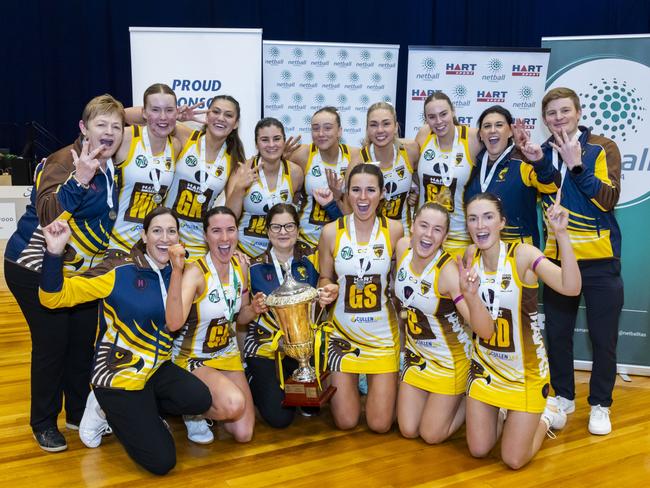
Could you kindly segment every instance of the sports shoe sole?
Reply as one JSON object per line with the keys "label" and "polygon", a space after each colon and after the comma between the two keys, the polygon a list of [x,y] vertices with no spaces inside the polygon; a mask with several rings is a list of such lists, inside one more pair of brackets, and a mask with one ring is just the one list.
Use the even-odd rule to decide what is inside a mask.
{"label": "sports shoe sole", "polygon": [[68,447],[66,443],[62,446],[56,447],[47,447],[40,444],[37,439],[35,435],[33,433],[33,436],[37,443],[40,448],[44,451],[53,453],[62,451],[67,450]]}

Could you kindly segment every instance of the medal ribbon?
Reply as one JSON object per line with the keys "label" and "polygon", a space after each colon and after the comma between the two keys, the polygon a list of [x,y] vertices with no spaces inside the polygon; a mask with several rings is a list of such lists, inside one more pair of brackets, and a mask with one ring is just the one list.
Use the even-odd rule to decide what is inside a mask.
{"label": "medal ribbon", "polygon": [[[260,181],[260,185],[265,192],[269,195],[270,203],[270,208],[277,203],[277,193],[282,181],[283,164],[280,160],[276,182],[275,188],[272,193],[267,182],[265,173],[262,167],[258,172]],[[261,160],[258,156],[258,165]]]}
{"label": "medal ribbon", "polygon": [[[425,268],[419,276],[420,277],[415,277],[414,291],[407,299],[405,296],[403,300],[401,300],[404,308],[408,308],[414,300],[418,289],[420,288],[420,283],[422,279],[426,276],[430,274],[440,257],[442,253],[442,249],[438,249],[437,253],[435,255],[429,264]],[[408,255],[405,259],[401,267],[407,268],[412,261],[413,251],[411,248]]]}
{"label": "medal ribbon", "polygon": [[164,309],[166,310],[167,289],[162,276],[161,272],[159,268],[153,260],[153,259],[148,256],[145,251],[144,256],[153,271],[157,274],[159,282],[162,297],[163,305]]}
{"label": "medal ribbon", "polygon": [[487,169],[489,156],[487,151],[487,149],[483,155],[482,160],[480,171],[480,186],[482,192],[486,192],[488,187],[492,180],[496,171],[497,167],[502,160],[508,155],[515,145],[513,143],[504,150],[504,151],[493,164],[491,168],[489,173],[487,173]]}
{"label": "medal ribbon", "polygon": [[[449,162],[449,155],[451,155],[454,159],[458,153],[464,153],[463,144],[459,142],[459,130],[454,125],[454,138],[451,151],[448,153],[442,151],[436,136],[434,134],[435,143],[439,150],[439,156],[434,159],[434,162],[437,161],[440,169],[440,174],[442,179],[443,185],[449,187],[452,185],[455,175],[455,171],[456,165],[453,159]],[[443,164],[445,154],[447,156],[448,164]]]}
{"label": "medal ribbon", "polygon": [[[160,157],[156,157],[154,156],[150,145],[148,132],[148,128],[145,126],[142,130],[142,141],[146,158],[151,161],[156,167],[160,165]],[[153,183],[155,193],[159,193],[161,187],[159,174],[155,170],[158,168],[153,168],[150,172],[150,177]],[[163,169],[164,167],[164,161],[172,159],[172,150],[171,145],[166,140],[163,159]]]}
{"label": "medal ribbon", "polygon": [[[207,135],[204,134],[201,138],[200,147],[199,149],[200,153],[199,161],[200,165],[200,194],[204,194],[208,188],[208,184],[207,183],[208,179],[207,164],[207,152],[206,143]],[[226,142],[224,141],[214,161],[210,165],[211,167],[219,162],[224,158],[226,149]]]}
{"label": "medal ribbon", "polygon": [[[484,266],[482,253],[479,260],[479,273],[481,280],[480,288],[485,288],[488,292],[487,296],[482,292],[484,302],[490,310],[490,314],[493,320],[497,319],[499,311],[500,299],[501,284],[506,258],[506,244],[500,240],[500,248],[497,268],[495,278],[493,285],[489,285],[487,281],[487,277]],[[492,290],[494,294],[494,299],[491,305],[489,303],[489,290]]]}
{"label": "medal ribbon", "polygon": [[[357,254],[357,279],[355,283],[361,282],[365,274],[364,264],[364,260],[371,245],[377,240],[379,232],[379,218],[375,217],[375,219],[369,239],[366,245],[360,245],[357,240],[355,225],[354,220],[354,214],[349,217],[349,223],[348,227],[352,243],[354,243],[357,247],[356,256]],[[367,261],[370,261],[369,256]]]}
{"label": "medal ribbon", "polygon": [[[553,147],[552,152],[552,161],[553,167],[558,169],[561,174],[561,180],[560,189],[564,182],[567,169],[566,164],[559,160],[559,155],[557,151]],[[582,133],[579,128],[574,135],[573,140],[578,140]]]}
{"label": "medal ribbon", "polygon": [[210,252],[206,253],[206,262],[213,278],[219,286],[216,289],[218,296],[220,292],[223,298],[224,305],[222,305],[222,313],[229,323],[232,324],[235,312],[235,308],[239,291],[239,282],[232,263],[229,263],[229,267],[228,271],[229,277],[229,283],[231,288],[235,295],[229,298],[221,282],[211,257]]}

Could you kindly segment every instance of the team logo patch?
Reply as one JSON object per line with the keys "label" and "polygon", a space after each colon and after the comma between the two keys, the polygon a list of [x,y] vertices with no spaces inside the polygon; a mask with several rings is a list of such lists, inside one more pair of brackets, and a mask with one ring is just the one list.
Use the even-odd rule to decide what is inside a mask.
{"label": "team logo patch", "polygon": [[135,280],[135,285],[136,289],[140,290],[144,290],[147,286],[147,283],[145,279],[141,277],[137,276]]}
{"label": "team logo patch", "polygon": [[256,191],[253,191],[250,196],[250,200],[254,203],[260,203],[262,200],[262,195],[260,192]]}
{"label": "team logo patch", "polygon": [[210,302],[215,303],[219,302],[220,298],[218,293],[217,290],[211,290],[209,294],[208,293],[208,298]]}
{"label": "team logo patch", "polygon": [[504,181],[506,173],[508,172],[508,168],[506,167],[501,170],[498,175],[498,181]]}
{"label": "team logo patch", "polygon": [[193,155],[189,155],[185,160],[187,166],[192,167],[196,166],[198,163],[198,159]]}
{"label": "team logo patch", "polygon": [[383,255],[384,251],[384,246],[383,244],[373,245],[373,250],[376,257],[379,258]]}
{"label": "team logo patch", "polygon": [[404,281],[406,278],[406,271],[402,268],[400,268],[397,277],[398,277],[398,281]]}
{"label": "team logo patch", "polygon": [[314,166],[311,171],[312,175],[316,177],[320,177],[322,175],[321,170],[319,166]]}
{"label": "team logo patch", "polygon": [[457,153],[455,159],[455,163],[457,166],[462,162],[463,158],[463,153]]}
{"label": "team logo patch", "polygon": [[303,280],[307,278],[307,271],[306,267],[301,265],[296,268],[297,273],[299,274],[301,279],[303,279]]}
{"label": "team logo patch", "polygon": [[511,282],[512,276],[510,275],[506,275],[504,274],[500,285],[502,290],[506,290],[509,286]]}
{"label": "team logo patch", "polygon": [[283,202],[287,202],[289,198],[289,191],[287,190],[281,190],[280,193],[280,198]]}
{"label": "team logo patch", "polygon": [[341,257],[346,260],[348,260],[352,258],[353,256],[353,251],[351,247],[349,246],[345,246],[341,251]]}
{"label": "team logo patch", "polygon": [[165,169],[166,171],[170,171],[172,167],[172,158],[166,158],[165,161],[164,166],[165,164]]}
{"label": "team logo patch", "polygon": [[436,155],[434,150],[430,149],[427,149],[424,153],[423,155],[425,160],[430,161],[434,159]]}
{"label": "team logo patch", "polygon": [[148,163],[146,156],[142,155],[138,155],[135,160],[135,164],[140,168],[144,168],[147,167]]}
{"label": "team logo patch", "polygon": [[224,167],[220,165],[216,168],[215,175],[216,177],[220,177],[224,172]]}
{"label": "team logo patch", "polygon": [[405,170],[404,166],[400,166],[395,169],[397,170],[395,170],[399,178],[403,178],[404,176]]}
{"label": "team logo patch", "polygon": [[421,291],[422,295],[426,295],[429,291],[431,288],[431,283],[428,282],[423,280],[421,283]]}

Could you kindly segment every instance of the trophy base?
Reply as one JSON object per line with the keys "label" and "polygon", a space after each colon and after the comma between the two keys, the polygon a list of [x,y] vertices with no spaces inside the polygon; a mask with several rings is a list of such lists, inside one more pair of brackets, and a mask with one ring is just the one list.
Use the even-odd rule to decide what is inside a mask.
{"label": "trophy base", "polygon": [[[295,407],[299,406],[310,407],[320,407],[327,403],[332,396],[336,391],[335,387],[330,386],[323,390],[318,385],[317,381],[303,382],[298,382],[292,378],[288,378],[285,383],[285,398],[281,405],[285,407]],[[324,382],[329,374],[328,372],[321,374],[321,382]]]}

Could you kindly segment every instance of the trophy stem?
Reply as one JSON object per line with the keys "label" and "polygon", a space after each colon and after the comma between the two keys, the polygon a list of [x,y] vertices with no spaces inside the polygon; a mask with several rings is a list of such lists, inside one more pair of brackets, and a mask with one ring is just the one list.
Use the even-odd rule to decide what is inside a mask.
{"label": "trophy stem", "polygon": [[316,380],[315,370],[310,366],[308,358],[302,358],[298,359],[299,367],[293,372],[292,377],[294,380],[302,383],[312,382]]}

